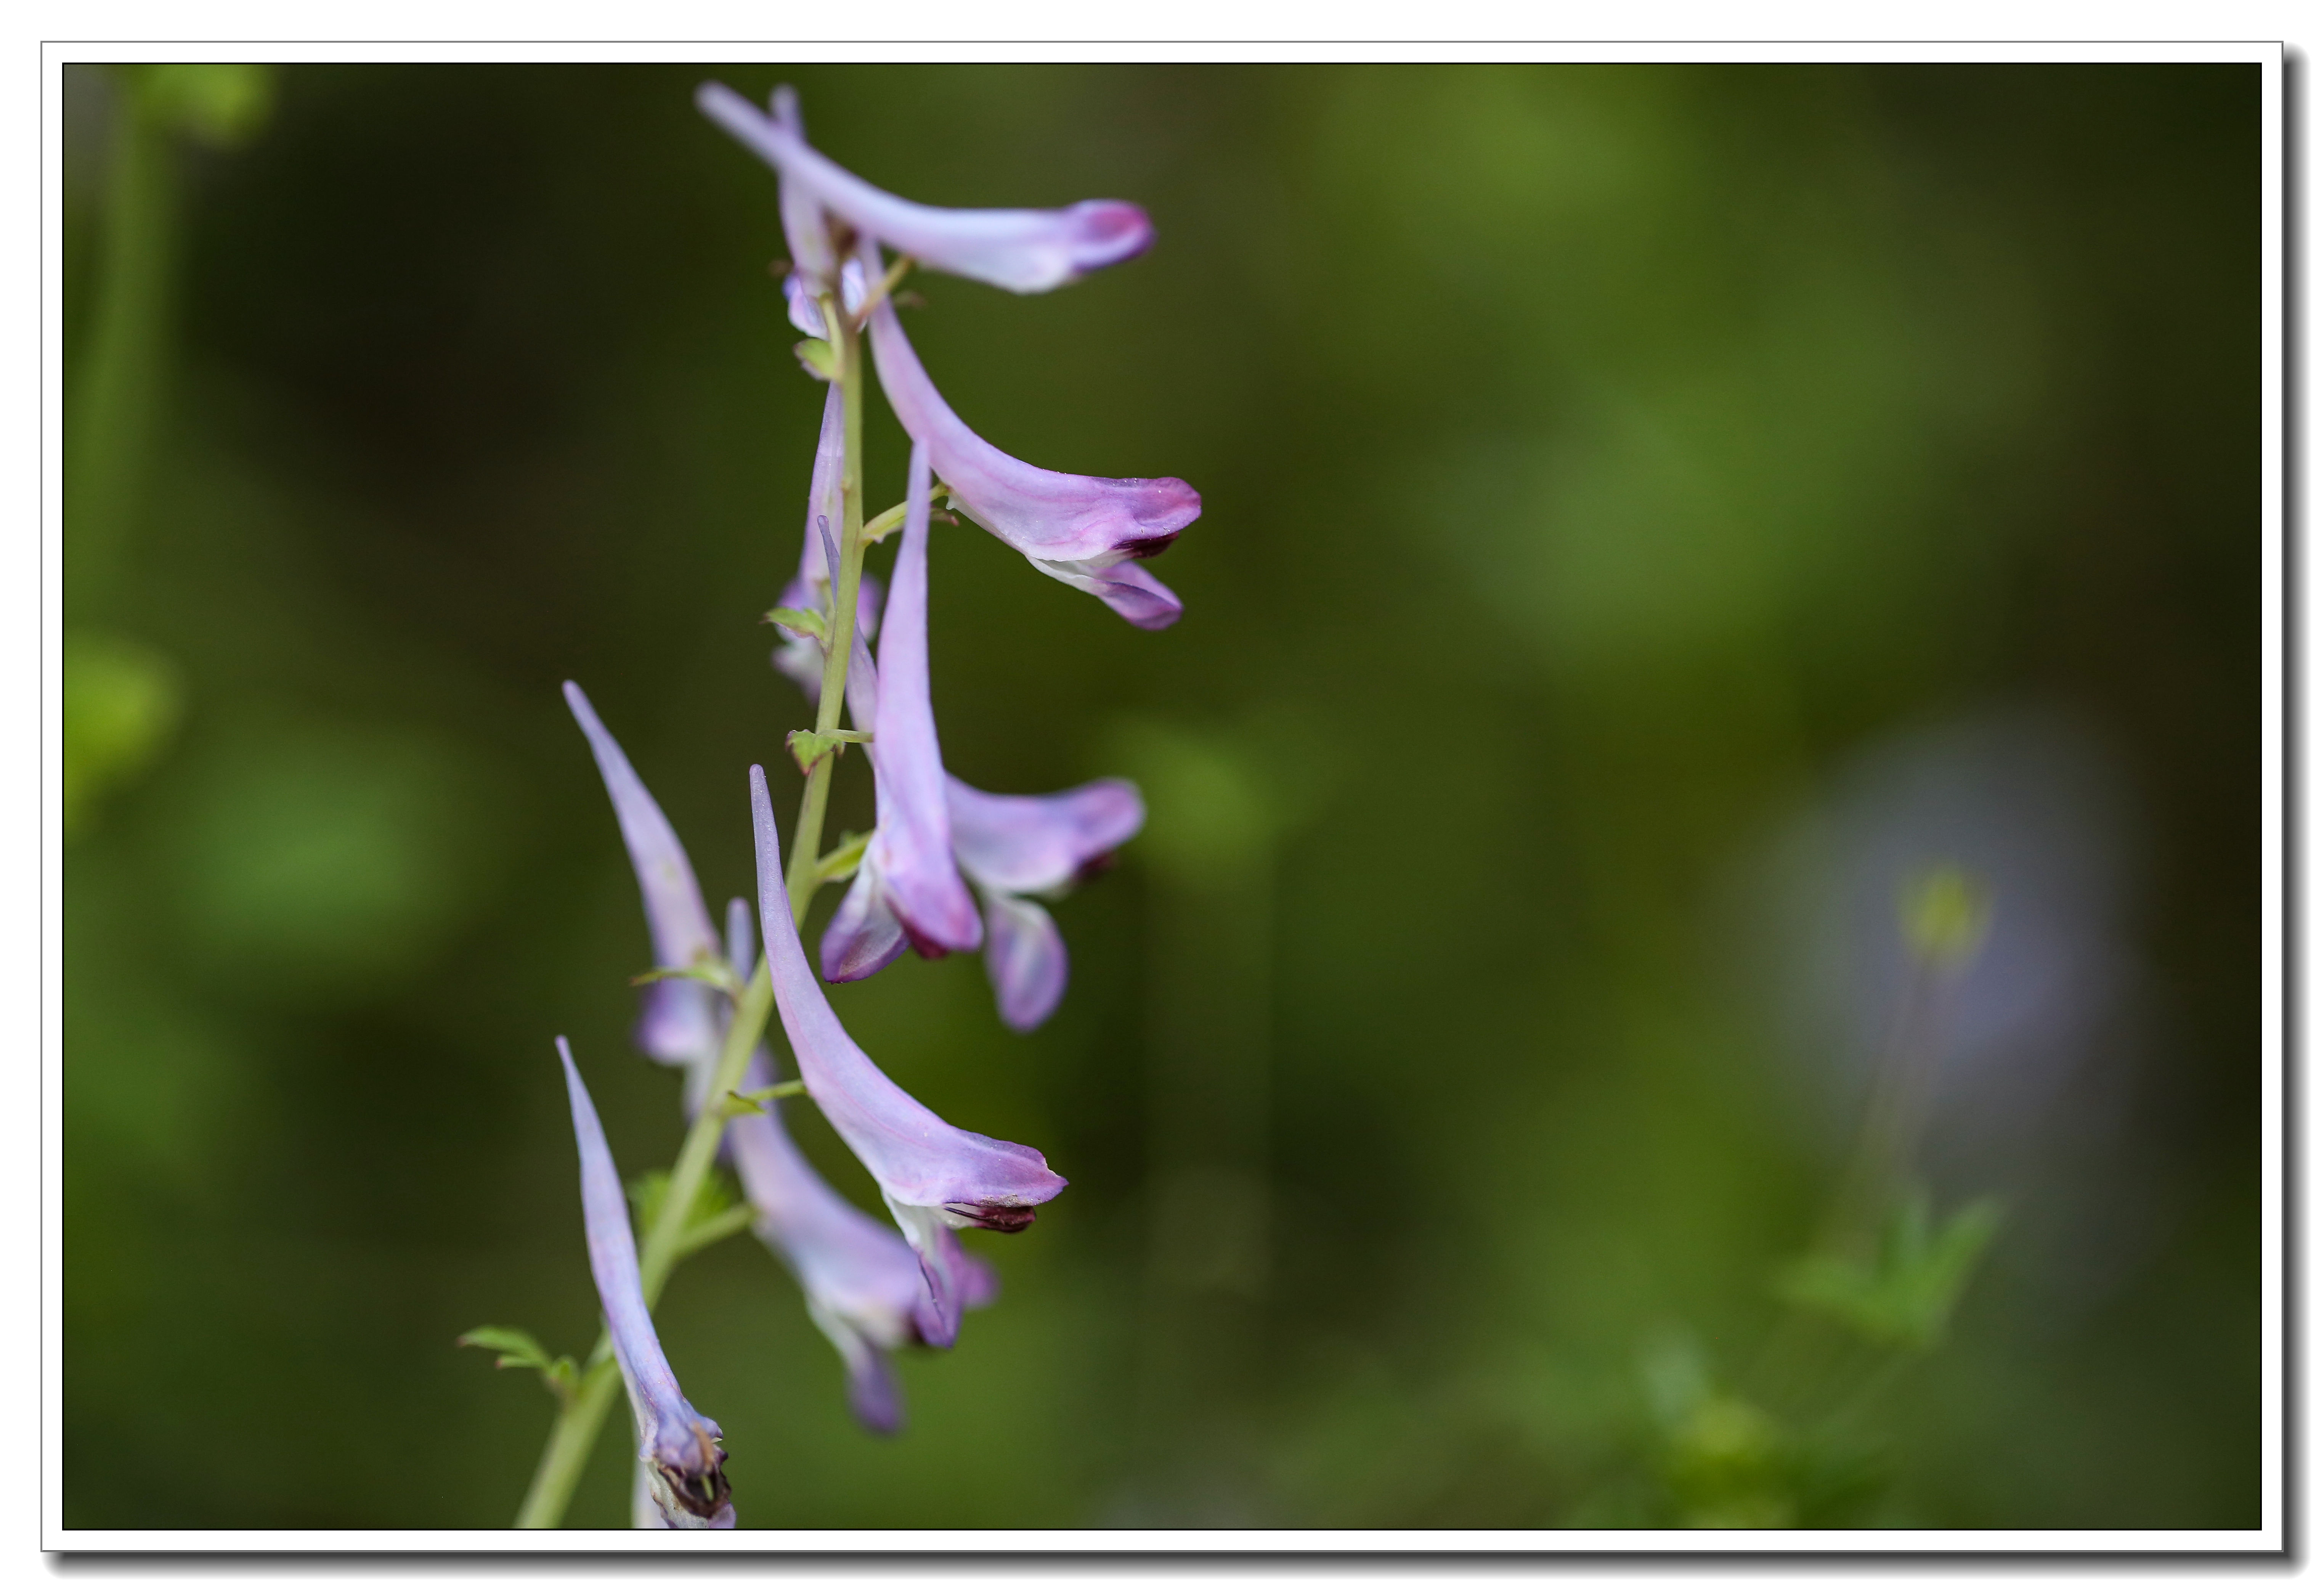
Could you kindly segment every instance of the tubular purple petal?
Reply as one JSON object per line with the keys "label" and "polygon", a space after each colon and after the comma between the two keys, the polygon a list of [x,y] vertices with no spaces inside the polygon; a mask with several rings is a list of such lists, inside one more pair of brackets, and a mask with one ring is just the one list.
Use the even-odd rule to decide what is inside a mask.
{"label": "tubular purple petal", "polygon": [[[1037,1150],[954,1128],[891,1082],[846,1035],[810,970],[791,915],[778,835],[762,769],[752,766],[751,786],[758,867],[761,935],[777,1007],[808,1091],[831,1124],[875,1178],[892,1207],[924,1209],[947,1227],[986,1226],[1010,1231],[1031,1223],[1038,1208],[1066,1187]],[[934,1291],[949,1260],[907,1226]]]}
{"label": "tubular purple petal", "polygon": [[[616,741],[604,727],[580,687],[568,680],[564,686],[565,699],[588,741],[611,799],[640,887],[657,964],[682,969],[720,957],[718,940],[682,844]],[[715,1010],[715,995],[708,987],[691,980],[666,979],[649,986],[642,999],[635,1044],[655,1060],[699,1071],[715,1060],[720,1024]]]}
{"label": "tubular purple petal", "polygon": [[[787,244],[790,252],[794,272],[787,287],[792,322],[811,336],[825,336],[819,307],[815,302],[814,292],[834,281],[839,261],[818,201],[808,187],[783,174],[779,167],[779,205]],[[795,92],[787,85],[777,87],[770,98],[774,122],[803,143],[806,132]],[[703,108],[724,123],[724,118],[705,103]]]}
{"label": "tubular purple petal", "polygon": [[947,777],[947,801],[955,852],[963,871],[989,889],[1018,894],[1047,892],[1065,887],[1138,833],[1146,814],[1137,786],[1123,778],[1103,778],[1047,796],[1004,796],[982,792],[954,777]]}
{"label": "tubular purple petal", "polygon": [[[897,1235],[835,1192],[807,1163],[782,1127],[778,1103],[770,1103],[764,1115],[739,1116],[727,1130],[737,1173],[755,1215],[754,1233],[781,1257],[802,1285],[811,1316],[839,1352],[848,1372],[851,1405],[866,1426],[892,1432],[902,1423],[900,1402],[887,1366],[887,1353],[917,1337],[916,1313],[924,1292],[922,1272],[914,1252]],[[763,1048],[753,1057],[743,1088],[755,1091],[773,1082]]]}
{"label": "tubular purple petal", "polygon": [[1088,200],[1059,210],[943,208],[909,202],[863,181],[809,146],[796,119],[795,104],[778,97],[776,116],[769,117],[725,86],[712,81],[697,89],[698,108],[779,170],[783,180],[786,229],[789,232],[794,189],[855,229],[935,268],[1021,293],[1045,291],[1141,253],[1153,242],[1152,227],[1141,207],[1120,200]]}
{"label": "tubular purple petal", "polygon": [[641,1438],[640,1459],[647,1466],[655,1501],[668,1524],[681,1527],[733,1526],[733,1517],[724,1472],[723,1433],[716,1423],[699,1414],[685,1398],[659,1343],[643,1294],[625,1198],[596,1113],[563,1036],[556,1041],[565,1073],[580,1163],[580,1183],[590,1265]]}
{"label": "tubular purple petal", "polygon": [[1202,511],[1199,493],[1177,478],[1103,478],[1067,474],[1038,468],[1008,456],[972,432],[944,401],[920,364],[889,302],[883,300],[871,314],[872,344],[882,387],[905,431],[927,447],[934,468],[956,506],[1054,577],[1094,592],[1093,571],[1129,559],[1148,557],[1164,549]]}
{"label": "tubular purple petal", "polygon": [[869,750],[876,776],[876,827],[846,902],[833,920],[821,948],[825,977],[842,981],[869,976],[896,954],[879,909],[884,908],[923,957],[975,949],[982,943],[982,920],[954,862],[941,752],[929,696],[927,644],[927,560],[929,465],[926,447],[916,444],[911,454],[907,518],[892,581],[877,672],[873,739]]}
{"label": "tubular purple petal", "polygon": [[1067,982],[1069,966],[1065,946],[1052,917],[1039,904],[1000,892],[986,892],[987,934],[985,962],[1002,1020],[1019,1034],[1032,1031],[1052,1014],[1061,999]]}

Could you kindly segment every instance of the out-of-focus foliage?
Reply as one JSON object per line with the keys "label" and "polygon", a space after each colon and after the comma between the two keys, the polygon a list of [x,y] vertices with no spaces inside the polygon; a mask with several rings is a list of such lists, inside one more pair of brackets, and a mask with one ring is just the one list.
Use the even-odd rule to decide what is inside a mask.
{"label": "out-of-focus foliage", "polygon": [[[745,93],[794,81],[818,143],[883,187],[939,204],[1139,200],[1160,234],[1148,256],[1039,298],[923,276],[911,336],[961,415],[1003,448],[1053,468],[1192,481],[1206,511],[1156,567],[1188,603],[1176,629],[1140,633],[966,526],[936,531],[930,639],[946,761],[982,788],[1037,792],[1119,771],[1146,782],[1149,830],[1058,909],[1074,972],[1060,1013],[1029,1038],[1001,1028],[975,958],[903,963],[833,999],[867,1051],[947,1119],[1041,1147],[1074,1185],[1021,1237],[971,1236],[1006,1291],[949,1354],[909,1360],[908,1434],[862,1436],[789,1280],[745,1237],[689,1260],[657,1314],[689,1397],[722,1423],[745,1526],[1819,1524],[2236,1526],[2258,1519],[2259,73],[2253,67],[769,67],[718,69]],[[65,1520],[75,1526],[495,1526],[511,1517],[549,1422],[538,1385],[454,1342],[477,1322],[525,1323],[527,1367],[585,1352],[597,1331],[552,1035],[574,1036],[622,1167],[665,1167],[681,1133],[676,1078],[623,1049],[648,948],[625,857],[558,682],[580,681],[673,818],[715,902],[752,886],[744,775],[808,719],[758,622],[793,566],[821,392],[791,356],[772,176],[695,114],[687,68],[297,68],[69,74],[66,115],[69,477],[64,1148]],[[1894,1370],[1844,1325],[1788,1312],[1901,989],[1898,882],[1957,864],[1986,897],[1926,904],[1923,932],[1981,939],[1925,1036],[1931,1211],[2008,1211],[1956,1301],[1963,1218],[1808,1294],[1943,1344]],[[1787,1398],[1784,1369],[1847,1344],[1873,1394],[1832,1426]],[[568,1519],[627,1519],[615,1422]],[[877,1197],[810,1109],[789,1108],[802,1146],[857,1200]],[[900,496],[905,447],[875,401],[868,492]],[[833,827],[870,827],[863,760],[846,760]],[[135,183],[163,184],[110,254],[107,218]],[[168,114],[124,143],[124,94]]]}

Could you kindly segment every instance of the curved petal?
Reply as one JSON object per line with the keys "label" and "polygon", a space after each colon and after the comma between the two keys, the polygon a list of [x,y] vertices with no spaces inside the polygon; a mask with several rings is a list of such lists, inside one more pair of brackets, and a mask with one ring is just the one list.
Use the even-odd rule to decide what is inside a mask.
{"label": "curved petal", "polygon": [[1068,585],[1095,596],[1139,628],[1155,631],[1168,628],[1182,616],[1184,604],[1177,595],[1140,566],[1129,563],[1103,565],[1092,562],[1036,559],[1030,560],[1035,568]]}
{"label": "curved petal", "polygon": [[809,146],[779,94],[776,117],[766,116],[729,87],[713,81],[697,89],[698,108],[777,169],[784,180],[787,234],[794,188],[852,226],[934,268],[1022,293],[1047,291],[1097,269],[1130,258],[1151,244],[1153,229],[1141,207],[1121,200],[1091,200],[1056,210],[943,208],[908,201],[866,183]]}
{"label": "curved petal", "polygon": [[[1201,512],[1200,496],[1177,478],[1103,478],[1067,474],[1038,468],[1008,456],[972,432],[944,401],[921,366],[889,302],[882,299],[871,317],[872,343],[881,385],[904,430],[927,447],[934,468],[958,508],[1030,559],[1107,564],[1158,554]],[[1075,585],[1084,577],[1044,569]]]}
{"label": "curved petal", "polygon": [[1047,796],[1009,796],[986,793],[948,775],[947,802],[956,857],[964,872],[989,890],[1018,894],[1049,892],[1067,885],[1138,833],[1146,815],[1139,787],[1126,779],[1107,778]]}
{"label": "curved petal", "polygon": [[[565,699],[588,741],[611,799],[639,883],[657,965],[681,969],[720,957],[718,939],[685,852],[669,822],[578,686],[570,681],[564,683]],[[695,981],[670,979],[650,984],[643,997],[634,1043],[649,1055],[664,1064],[701,1067],[715,1058],[721,1024],[715,1010],[716,997],[709,988]]]}
{"label": "curved petal", "polygon": [[906,525],[896,565],[879,660],[873,737],[869,750],[876,775],[876,830],[866,849],[858,887],[867,879],[923,956],[975,949],[982,942],[982,923],[954,861],[941,752],[929,695],[927,628],[929,465],[925,446],[912,449]]}
{"label": "curved petal", "polygon": [[590,1265],[641,1439],[640,1459],[649,1469],[648,1485],[666,1524],[680,1527],[733,1526],[734,1518],[722,1467],[726,1457],[718,1423],[700,1415],[685,1398],[658,1341],[643,1294],[625,1198],[596,1113],[563,1036],[556,1041],[566,1077],[580,1164],[580,1183]]}
{"label": "curved petal", "polygon": [[[865,1425],[880,1432],[895,1432],[901,1424],[901,1404],[887,1366],[886,1353],[917,1337],[917,1314],[925,1289],[916,1255],[893,1229],[880,1223],[834,1192],[802,1156],[781,1125],[779,1104],[770,1103],[764,1115],[741,1115],[727,1130],[737,1173],[755,1216],[753,1230],[785,1263],[800,1283],[812,1318],[837,1349],[848,1371],[851,1405]],[[744,1088],[760,1089],[773,1082],[764,1048],[752,1057]]]}
{"label": "curved petal", "polygon": [[904,925],[889,907],[875,867],[868,857],[861,863],[849,892],[828,924],[818,952],[824,978],[834,982],[849,982],[871,977],[892,962],[903,951],[907,943]]}
{"label": "curved petal", "polygon": [[[791,915],[772,810],[761,769],[752,766],[751,786],[758,867],[761,933],[777,1007],[808,1091],[831,1124],[875,1178],[892,1207],[920,1209],[946,1226],[989,1226],[1010,1232],[1030,1224],[1038,1207],[1066,1187],[1036,1149],[955,1128],[890,1082],[846,1035],[808,966]],[[949,1261],[918,1229],[905,1227],[935,1292]],[[950,1302],[950,1321],[956,1325],[960,1301],[956,1292]]]}
{"label": "curved petal", "polygon": [[984,960],[1003,1022],[1019,1033],[1030,1032],[1051,1016],[1065,992],[1069,969],[1066,949],[1052,917],[1039,904],[999,892],[985,893],[988,934]]}

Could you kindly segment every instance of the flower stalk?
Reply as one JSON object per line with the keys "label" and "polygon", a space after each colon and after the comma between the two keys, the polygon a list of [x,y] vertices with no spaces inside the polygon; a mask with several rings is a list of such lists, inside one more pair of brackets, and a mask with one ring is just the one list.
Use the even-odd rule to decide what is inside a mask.
{"label": "flower stalk", "polygon": [[[838,484],[843,526],[816,730],[825,736],[837,730],[844,704],[848,662],[853,644],[864,548],[862,480],[863,359],[860,334],[828,293],[820,300],[827,327],[835,328],[836,382],[842,393],[844,438]],[[520,1529],[558,1526],[620,1385],[610,1334],[602,1334],[571,1395],[563,1403],[515,1523]],[[650,1309],[686,1249],[687,1220],[730,1118],[715,1108],[696,1112],[674,1167],[655,1223],[641,1248],[639,1262],[643,1295]],[[704,1093],[706,1102],[718,1103],[738,1091],[772,1010],[772,986],[763,953],[735,1006],[717,1063]],[[834,757],[817,759],[807,775],[786,879],[794,924],[802,923],[816,891],[824,883],[821,843]]]}

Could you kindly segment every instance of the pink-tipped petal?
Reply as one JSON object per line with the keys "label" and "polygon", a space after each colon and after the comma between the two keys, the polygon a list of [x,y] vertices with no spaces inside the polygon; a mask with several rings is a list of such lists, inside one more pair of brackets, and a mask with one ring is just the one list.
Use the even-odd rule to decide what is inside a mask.
{"label": "pink-tipped petal", "polygon": [[[657,965],[681,969],[718,959],[721,948],[686,853],[672,827],[579,687],[569,680],[563,685],[567,703],[588,741],[609,795],[640,888]],[[665,979],[647,987],[634,1038],[640,1049],[661,1063],[700,1069],[715,1059],[720,1025],[711,988],[691,980]]]}
{"label": "pink-tipped petal", "polygon": [[[1202,512],[1199,493],[1177,478],[1103,478],[1050,472],[1014,459],[972,432],[945,402],[922,367],[890,303],[883,300],[872,312],[870,324],[874,356],[883,390],[906,432],[927,447],[934,469],[957,507],[1029,559],[1091,567],[1157,554]],[[1045,568],[1045,573],[1077,585],[1084,576]]]}
{"label": "pink-tipped petal", "polygon": [[1050,892],[1066,886],[1138,833],[1146,815],[1138,787],[1124,778],[1103,778],[1047,796],[1006,796],[983,792],[955,778],[947,778],[947,798],[955,852],[963,871],[990,890],[1018,894]]}
{"label": "pink-tipped petal", "polygon": [[[846,1035],[809,967],[791,915],[776,826],[762,769],[752,766],[751,789],[758,866],[761,934],[777,1008],[807,1090],[835,1130],[870,1171],[892,1205],[927,1209],[947,1226],[984,1226],[1011,1231],[1030,1224],[1039,1206],[1066,1187],[1037,1150],[951,1127],[889,1080]],[[924,1269],[931,1265],[932,1248],[917,1242]]]}
{"label": "pink-tipped petal", "polygon": [[564,1070],[580,1163],[580,1180],[588,1254],[615,1356],[635,1415],[649,1487],[666,1524],[676,1527],[731,1527],[734,1521],[723,1468],[726,1457],[718,1423],[700,1415],[687,1401],[660,1348],[643,1294],[626,1201],[596,1113],[563,1036],[556,1041]]}
{"label": "pink-tipped petal", "polygon": [[985,895],[988,935],[984,959],[1002,1020],[1012,1029],[1025,1034],[1038,1027],[1053,1013],[1064,995],[1068,977],[1068,959],[1064,941],[1049,914],[1038,903],[994,891]]}
{"label": "pink-tipped petal", "polygon": [[1056,210],[943,208],[908,201],[866,183],[809,146],[794,115],[766,116],[724,85],[706,82],[697,91],[697,106],[777,170],[782,178],[787,235],[796,190],[847,224],[931,267],[1022,293],[1045,291],[1139,253],[1152,243],[1153,230],[1142,208],[1121,200],[1091,200]]}

